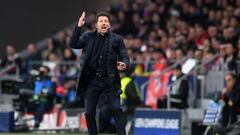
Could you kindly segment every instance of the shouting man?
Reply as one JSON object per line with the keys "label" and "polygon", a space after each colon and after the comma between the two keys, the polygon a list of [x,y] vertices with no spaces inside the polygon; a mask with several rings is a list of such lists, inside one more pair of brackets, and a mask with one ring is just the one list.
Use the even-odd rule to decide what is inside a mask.
{"label": "shouting man", "polygon": [[83,27],[85,23],[85,13],[84,11],[79,19],[78,24],[74,28],[70,42],[70,46],[75,49],[83,49],[83,51],[80,62],[80,71],[77,89],[78,93],[81,98],[85,97],[85,105],[86,111],[85,115],[89,134],[92,135],[97,135],[98,133],[95,117],[96,111],[96,107],[98,103],[98,99],[101,94],[106,94],[107,98],[113,112],[116,122],[117,135],[126,135],[125,129],[124,120],[122,111],[120,107],[120,102],[121,86],[120,79],[118,71],[123,71],[127,69],[129,65],[129,59],[125,45],[122,38],[118,35],[114,33],[110,32],[110,14],[103,12],[98,13],[96,17],[96,32],[83,32]]}

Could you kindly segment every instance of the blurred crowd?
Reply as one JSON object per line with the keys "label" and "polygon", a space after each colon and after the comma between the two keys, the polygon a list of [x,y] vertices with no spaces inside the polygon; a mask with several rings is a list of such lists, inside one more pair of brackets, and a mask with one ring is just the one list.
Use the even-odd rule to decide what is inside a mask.
{"label": "blurred crowd", "polygon": [[210,59],[216,54],[220,54],[221,61],[227,65],[223,68],[236,72],[237,68],[236,60],[239,58],[238,54],[240,46],[238,37],[239,35],[240,0],[182,0],[153,0],[149,1],[141,0],[135,0],[131,1],[123,0],[121,4],[115,7],[109,7],[109,12],[112,13],[112,29],[125,37],[126,44],[129,49],[129,53],[133,61],[142,61],[167,62],[168,65],[180,60],[185,56],[192,58],[196,58],[201,63]]}
{"label": "blurred crowd", "polygon": [[[237,61],[240,59],[240,41],[239,37],[240,31],[240,0],[122,0],[118,3],[107,7],[106,10],[111,14],[111,30],[123,36],[134,70],[135,75],[141,76],[148,75],[157,70],[162,70],[179,61],[186,57],[195,59],[199,65],[214,58],[212,65],[205,65],[204,70],[199,73],[205,73],[208,68],[229,71],[239,74]],[[30,73],[30,69],[38,69],[42,63],[46,65],[50,68],[50,73],[59,89],[74,89],[76,82],[77,71],[79,64],[69,63],[78,61],[81,55],[81,50],[72,50],[69,46],[69,41],[72,31],[71,27],[63,31],[60,31],[56,36],[48,38],[46,42],[46,47],[40,50],[34,43],[29,43],[26,49],[27,55],[24,59],[19,57],[13,45],[7,45],[6,50],[7,55],[0,60],[0,70],[14,63],[17,65],[23,78],[27,80]],[[85,30],[90,31],[95,30],[96,12],[87,12]],[[15,73],[17,68],[13,68],[7,73]],[[44,63],[41,61],[49,61]],[[60,93],[64,95],[64,92]]]}
{"label": "blurred crowd", "polygon": [[[125,38],[125,43],[128,49],[128,52],[134,64],[148,61],[164,63],[168,65],[180,60],[186,56],[197,59],[200,63],[211,59],[214,55],[219,54],[222,62],[226,64],[225,69],[237,72],[237,65],[236,61],[240,58],[239,22],[240,16],[240,0],[148,0],[121,0],[120,3],[107,7],[107,11],[111,14],[111,30],[121,35]],[[77,50],[74,51],[69,48],[69,39],[73,28],[68,28],[67,30],[59,32],[56,38],[49,38],[44,49],[39,51],[34,43],[29,43],[27,48],[28,57],[21,61],[16,55],[16,51],[13,44],[6,47],[7,56],[1,60],[1,69],[14,61],[20,68],[22,73],[26,73],[31,66],[29,66],[31,61],[38,61],[45,60],[53,62],[66,61],[76,61],[79,57],[80,52]],[[95,12],[88,12],[87,15],[86,26],[86,30],[95,30]],[[151,71],[155,68],[151,66],[149,67],[142,67],[144,71]],[[64,66],[59,72],[66,73],[68,68]],[[141,71],[138,75],[142,75]]]}

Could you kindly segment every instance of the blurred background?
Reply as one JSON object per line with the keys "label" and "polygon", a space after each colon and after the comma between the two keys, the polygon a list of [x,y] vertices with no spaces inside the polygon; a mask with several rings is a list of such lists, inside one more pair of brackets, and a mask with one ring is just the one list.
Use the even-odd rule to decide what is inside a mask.
{"label": "blurred background", "polygon": [[[45,132],[58,133],[63,132],[76,133],[87,133],[84,112],[84,105],[77,94],[75,89],[77,77],[80,68],[79,61],[81,54],[81,50],[71,49],[69,43],[73,28],[76,24],[82,11],[86,11],[86,18],[85,31],[95,31],[96,13],[100,11],[107,11],[111,16],[111,30],[124,38],[124,42],[131,60],[131,68],[121,75],[121,81],[123,93],[121,97],[121,104],[125,114],[127,134],[142,135],[152,134],[161,135],[169,134],[174,135],[233,134],[239,135],[240,97],[239,75],[240,63],[240,41],[239,37],[240,27],[240,0],[73,0],[69,1],[59,0],[37,0],[33,1],[29,0],[16,1],[10,0],[1,0],[0,5],[0,44],[1,48],[0,54],[0,132],[7,132],[32,133]],[[103,95],[97,109],[98,128],[100,133],[115,133],[116,124],[114,120]]]}
{"label": "blurred background", "polygon": [[[61,0],[56,1],[56,0],[51,1],[43,0],[38,0],[34,1],[28,0],[19,1],[9,0],[3,0],[0,5],[0,15],[1,19],[0,26],[1,31],[0,34],[1,40],[0,45],[5,48],[7,44],[14,44],[17,50],[19,51],[24,49],[29,41],[33,42],[37,42],[52,35],[53,33],[57,33],[60,30],[68,26],[77,20],[83,10],[88,11],[99,11],[103,10],[108,5],[114,2],[114,0],[101,0],[97,1],[93,0],[72,0],[68,2]],[[0,56],[2,57],[7,53],[3,50],[1,50]]]}

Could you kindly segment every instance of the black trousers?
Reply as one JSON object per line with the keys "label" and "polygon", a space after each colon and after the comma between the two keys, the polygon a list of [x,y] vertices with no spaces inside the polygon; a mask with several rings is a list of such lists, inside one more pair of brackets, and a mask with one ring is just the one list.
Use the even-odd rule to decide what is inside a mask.
{"label": "black trousers", "polygon": [[41,102],[34,104],[35,110],[35,126],[34,124],[35,128],[38,128],[39,127],[41,122],[43,118],[44,113],[48,112],[49,111],[53,108],[53,105],[48,102]]}
{"label": "black trousers", "polygon": [[96,121],[95,117],[96,115],[96,108],[99,100],[99,96],[102,94],[105,94],[107,98],[109,104],[113,113],[114,117],[116,121],[116,130],[118,135],[126,135],[124,120],[124,118],[122,110],[120,107],[120,95],[111,82],[108,78],[90,77],[91,80],[88,81],[86,94],[85,97],[85,107],[86,111],[85,115],[88,129],[89,135],[98,135],[98,133]]}
{"label": "black trousers", "polygon": [[237,120],[237,112],[236,112],[234,107],[231,107],[226,104],[227,105],[223,106],[222,113],[222,126],[225,127],[230,125],[236,122]]}

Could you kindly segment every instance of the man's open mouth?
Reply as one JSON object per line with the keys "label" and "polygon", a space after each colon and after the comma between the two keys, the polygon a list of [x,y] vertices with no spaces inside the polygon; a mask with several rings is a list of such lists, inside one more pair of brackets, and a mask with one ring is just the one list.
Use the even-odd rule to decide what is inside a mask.
{"label": "man's open mouth", "polygon": [[103,30],[106,30],[107,28],[108,27],[104,26],[100,28]]}

